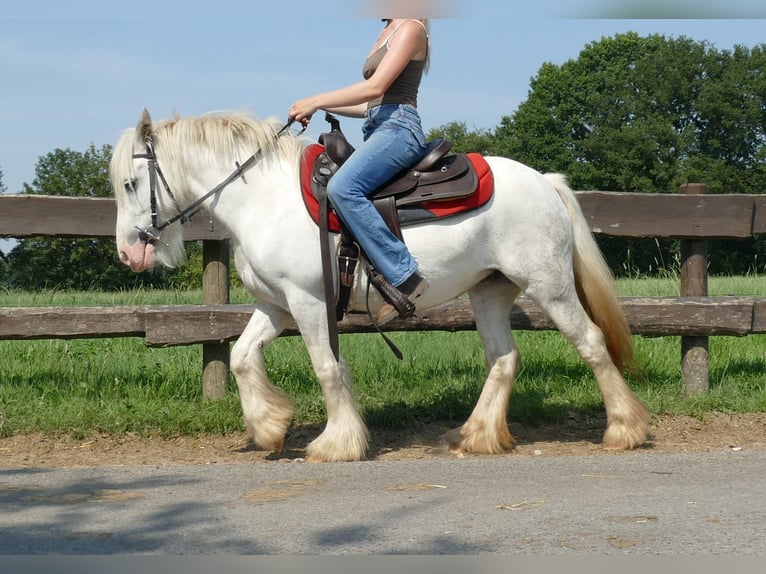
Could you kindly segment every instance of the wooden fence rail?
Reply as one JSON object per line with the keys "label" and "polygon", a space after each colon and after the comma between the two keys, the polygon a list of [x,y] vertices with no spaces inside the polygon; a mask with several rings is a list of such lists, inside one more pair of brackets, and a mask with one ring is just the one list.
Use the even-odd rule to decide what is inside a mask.
{"label": "wooden fence rail", "polygon": [[[702,184],[687,184],[679,194],[644,194],[590,191],[576,192],[584,214],[594,233],[625,237],[661,237],[682,239],[682,273],[679,297],[628,297],[620,298],[634,333],[646,336],[682,335],[682,373],[686,390],[695,393],[707,390],[707,340],[708,336],[766,333],[766,297],[707,297],[706,238],[745,238],[766,232],[766,195],[705,195]],[[203,389],[206,397],[221,396],[228,382],[229,342],[238,337],[252,312],[252,305],[229,305],[229,249],[227,237],[200,216],[184,228],[185,240],[203,240],[203,305],[0,308],[0,339],[144,337],[149,346],[203,344]],[[116,206],[113,199],[15,195],[0,197],[0,237],[64,236],[69,237],[114,237]],[[412,319],[395,321],[386,326],[386,330],[472,330],[476,327],[466,298],[459,298]],[[555,329],[549,319],[529,301],[521,296],[510,319],[515,329]],[[374,332],[371,324],[364,315],[350,315],[339,326],[342,333]],[[295,328],[285,334],[297,334]]]}
{"label": "wooden fence rail", "polygon": [[[709,238],[746,238],[756,234],[766,233],[766,195],[732,194],[718,195],[629,193],[602,191],[578,191],[577,196],[584,214],[595,233],[625,237]],[[62,236],[75,237],[114,237],[116,220],[116,204],[113,199],[26,195],[0,195],[0,237]],[[185,226],[184,233],[187,240],[226,239],[222,232],[211,227],[202,215]]]}
{"label": "wooden fence rail", "polygon": [[[149,305],[102,307],[0,307],[0,339],[14,340],[143,337],[149,347],[164,347],[203,344],[220,344],[235,340],[242,332],[254,309],[254,305],[242,304],[221,305]],[[724,297],[620,297],[632,333],[649,337],[666,336],[741,336],[766,333],[766,298],[728,296]],[[384,327],[383,331],[458,331],[475,330],[474,318],[467,298],[460,298],[425,311],[410,319],[393,321]],[[521,330],[552,330],[556,327],[533,302],[522,296],[513,308],[511,319],[512,327]],[[377,332],[365,314],[351,314],[339,323],[340,334]],[[298,335],[297,329],[293,326],[285,330],[285,335]]]}

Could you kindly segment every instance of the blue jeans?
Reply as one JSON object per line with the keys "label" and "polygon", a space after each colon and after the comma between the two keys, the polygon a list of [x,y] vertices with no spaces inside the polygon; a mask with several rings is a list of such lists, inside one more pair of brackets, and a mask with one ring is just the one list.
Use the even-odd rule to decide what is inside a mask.
{"label": "blue jeans", "polygon": [[398,286],[417,270],[417,262],[411,255],[405,244],[394,235],[375,208],[368,196],[395,176],[421,159],[427,147],[418,111],[409,105],[385,104],[369,109],[363,127],[364,141],[333,176],[328,185],[328,196],[339,217],[351,232],[374,267],[394,286]]}

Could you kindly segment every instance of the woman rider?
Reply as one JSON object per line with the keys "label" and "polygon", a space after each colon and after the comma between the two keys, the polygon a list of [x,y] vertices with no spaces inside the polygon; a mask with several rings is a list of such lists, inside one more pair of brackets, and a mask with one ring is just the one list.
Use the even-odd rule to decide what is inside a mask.
{"label": "woman rider", "polygon": [[[392,233],[368,196],[399,173],[416,163],[424,155],[426,144],[417,107],[417,97],[422,76],[429,63],[429,28],[427,19],[384,19],[385,26],[363,66],[363,80],[337,90],[308,97],[295,102],[289,109],[289,119],[301,122],[305,127],[318,109],[351,117],[365,118],[363,126],[363,142],[332,177],[328,186],[328,196],[337,214],[362,248],[377,273],[406,300],[414,303],[430,285],[418,271],[418,264],[404,243]],[[407,312],[392,303],[392,298],[381,290],[387,300],[374,319],[381,325],[399,316],[411,316],[413,311]]]}

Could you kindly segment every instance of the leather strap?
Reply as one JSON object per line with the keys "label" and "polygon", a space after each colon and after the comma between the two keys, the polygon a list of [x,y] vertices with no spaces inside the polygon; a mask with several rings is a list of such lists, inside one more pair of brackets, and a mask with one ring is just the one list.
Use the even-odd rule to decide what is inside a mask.
{"label": "leather strap", "polygon": [[336,319],[341,322],[347,311],[351,292],[353,285],[356,268],[359,258],[361,249],[353,240],[349,232],[342,226],[339,247],[337,257],[339,269],[339,286],[338,299],[336,307]]}
{"label": "leather strap", "polygon": [[396,199],[392,196],[379,199],[373,199],[373,203],[377,210],[392,233],[400,240],[404,242],[403,234],[402,233],[397,208]]}
{"label": "leather strap", "polygon": [[326,186],[320,186],[321,191],[318,198],[319,212],[320,249],[322,268],[324,293],[330,346],[335,360],[339,362],[339,339],[336,313],[335,296],[329,241],[329,213]]}

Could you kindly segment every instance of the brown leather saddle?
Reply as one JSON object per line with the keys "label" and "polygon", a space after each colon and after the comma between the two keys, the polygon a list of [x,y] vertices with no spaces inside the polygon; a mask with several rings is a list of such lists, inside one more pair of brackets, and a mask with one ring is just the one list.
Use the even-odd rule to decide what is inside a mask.
{"label": "brown leather saddle", "polygon": [[[406,217],[402,218],[401,208],[436,201],[443,201],[467,197],[473,194],[478,186],[479,178],[471,161],[463,154],[448,154],[452,147],[452,142],[439,138],[430,142],[423,157],[417,164],[401,173],[369,197],[393,233],[402,240],[401,224]],[[332,176],[353,152],[354,148],[347,140],[340,128],[339,121],[329,114],[325,118],[331,125],[331,132],[320,134],[319,143],[326,149],[315,159],[311,180],[312,193],[318,201],[326,194],[326,186]],[[349,234],[346,230],[340,229],[344,235]]]}

